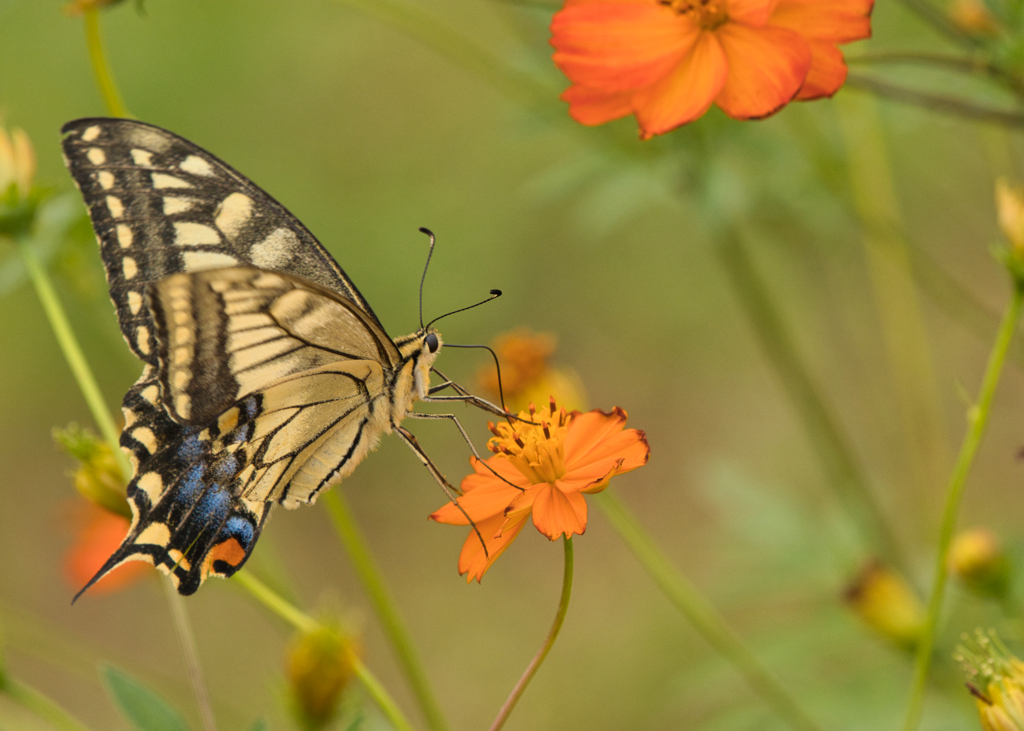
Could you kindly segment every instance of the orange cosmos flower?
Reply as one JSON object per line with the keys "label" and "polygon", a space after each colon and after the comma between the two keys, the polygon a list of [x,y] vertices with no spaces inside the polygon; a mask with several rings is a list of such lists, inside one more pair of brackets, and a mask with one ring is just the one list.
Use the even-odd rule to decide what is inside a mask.
{"label": "orange cosmos flower", "polygon": [[582,124],[596,125],[635,113],[644,140],[700,118],[713,103],[736,120],[768,117],[792,100],[808,100],[833,95],[846,80],[846,64],[836,45],[869,37],[873,0],[567,0],[551,24],[554,61],[574,84],[561,97],[570,104],[570,115]]}
{"label": "orange cosmos flower", "polygon": [[[459,572],[479,581],[487,570],[516,537],[531,516],[535,527],[550,540],[585,533],[588,507],[582,494],[602,492],[613,476],[636,469],[647,462],[650,451],[643,431],[632,429],[624,430],[628,414],[617,406],[609,413],[596,410],[582,414],[559,409],[552,397],[548,411],[537,412],[533,406],[519,414],[519,418],[535,424],[516,422],[514,429],[506,423],[489,425],[494,436],[487,447],[498,456],[486,460],[490,469],[477,459],[471,460],[475,473],[463,479],[460,503],[476,525],[487,546],[486,556],[475,532],[470,533],[460,553]],[[429,517],[439,522],[456,525],[469,525],[467,517],[450,502]]]}
{"label": "orange cosmos flower", "polygon": [[[96,505],[80,501],[76,504],[77,521],[81,524],[73,544],[65,557],[65,571],[68,581],[76,591],[86,584],[104,564],[109,557],[120,545],[129,529],[130,520]],[[131,584],[148,573],[149,567],[144,562],[128,562],[106,575],[91,590],[94,594],[115,592]]]}

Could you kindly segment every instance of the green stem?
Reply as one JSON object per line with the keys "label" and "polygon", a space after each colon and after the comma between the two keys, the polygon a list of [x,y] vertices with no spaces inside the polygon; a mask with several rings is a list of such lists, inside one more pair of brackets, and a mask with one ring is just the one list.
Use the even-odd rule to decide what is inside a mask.
{"label": "green stem", "polygon": [[186,666],[186,670],[196,699],[204,731],[217,731],[217,726],[198,655],[198,651],[192,627],[183,597],[179,594],[171,581],[162,581],[171,611],[172,618]]}
{"label": "green stem", "polygon": [[83,15],[88,52],[96,83],[110,115],[114,117],[128,118],[132,116],[128,111],[118,89],[105,53],[100,26],[99,12],[95,7],[84,11]]}
{"label": "green stem", "polygon": [[560,631],[568,609],[572,589],[574,562],[573,544],[571,537],[563,537],[564,563],[563,584],[560,598],[554,621],[544,642],[521,676],[490,727],[490,731],[499,731],[503,726],[552,647]]}
{"label": "green stem", "polygon": [[712,647],[734,666],[755,693],[789,726],[800,731],[818,731],[818,726],[804,712],[784,688],[778,683],[738,636],[717,613],[713,607],[679,571],[653,542],[621,501],[609,489],[595,496],[595,502],[647,572],[667,597]]}
{"label": "green stem", "polygon": [[61,731],[89,731],[87,727],[48,697],[34,688],[5,675],[0,674],[0,692]]}
{"label": "green stem", "polygon": [[903,564],[895,539],[881,510],[869,489],[866,478],[839,424],[800,357],[768,290],[756,270],[745,247],[735,231],[722,233],[718,250],[737,297],[759,340],[764,351],[803,422],[831,485],[848,512],[855,520],[869,549],[879,554],[891,565],[902,568]]}
{"label": "green stem", "polygon": [[[246,570],[233,575],[233,580],[248,591],[261,603],[300,632],[306,633],[319,629],[320,623],[304,612],[287,601]],[[413,731],[413,727],[379,681],[354,652],[349,654],[357,678],[396,731]]]}
{"label": "green stem", "polygon": [[914,677],[903,731],[913,731],[917,728],[922,712],[925,692],[948,575],[948,556],[962,497],[973,462],[988,424],[992,403],[1009,347],[1018,325],[1024,300],[1024,287],[1019,281],[1015,281],[1011,300],[1002,318],[983,378],[976,404],[967,413],[968,427],[948,485],[942,517],[933,581],[926,620],[916,652]]}
{"label": "green stem", "polygon": [[416,652],[410,635],[394,603],[385,586],[380,572],[340,490],[336,488],[326,493],[319,499],[325,504],[341,540],[353,563],[361,582],[394,649],[430,728],[434,731],[445,731],[448,725],[430,686],[427,674]]}
{"label": "green stem", "polygon": [[97,426],[116,457],[126,481],[131,479],[132,470],[126,456],[119,447],[119,432],[69,322],[59,298],[43,266],[36,256],[29,238],[23,237],[16,242],[29,277],[39,298],[52,330]]}

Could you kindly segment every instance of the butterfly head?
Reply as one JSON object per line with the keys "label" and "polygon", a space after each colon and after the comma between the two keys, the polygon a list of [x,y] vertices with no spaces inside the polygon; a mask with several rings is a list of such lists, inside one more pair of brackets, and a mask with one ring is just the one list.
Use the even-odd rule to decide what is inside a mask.
{"label": "butterfly head", "polygon": [[402,355],[405,366],[399,370],[411,375],[410,394],[414,398],[426,398],[430,385],[430,372],[433,364],[442,347],[443,343],[439,332],[435,329],[428,326],[407,337],[396,342]]}

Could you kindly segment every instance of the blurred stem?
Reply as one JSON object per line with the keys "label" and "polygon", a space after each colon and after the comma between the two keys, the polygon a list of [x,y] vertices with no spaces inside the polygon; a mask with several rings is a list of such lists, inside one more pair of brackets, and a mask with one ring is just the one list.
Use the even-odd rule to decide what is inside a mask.
{"label": "blurred stem", "polygon": [[1024,80],[985,58],[941,53],[890,51],[886,52],[862,53],[845,59],[852,64],[919,64],[940,67],[969,74],[984,73],[1004,85],[1018,95],[1024,95]]}
{"label": "blurred stem", "polygon": [[847,78],[845,86],[870,92],[877,96],[889,99],[954,116],[1002,125],[1015,128],[1024,127],[1024,112],[1000,109],[978,104],[955,97],[907,88],[876,77],[863,76],[858,74],[850,74]]}
{"label": "blurred stem", "polygon": [[544,642],[518,681],[488,731],[499,731],[503,726],[552,647],[560,631],[569,606],[573,581],[574,559],[572,537],[563,537],[564,553],[564,561],[563,584],[560,598],[554,621]]}
{"label": "blurred stem", "polygon": [[392,645],[426,719],[428,726],[433,731],[446,731],[447,725],[439,704],[434,695],[425,669],[416,651],[411,637],[384,583],[382,576],[371,555],[368,546],[357,525],[340,489],[332,489],[319,498],[325,504],[341,540],[353,563],[361,582]]}
{"label": "blurred stem", "polygon": [[29,277],[39,298],[52,330],[97,426],[117,459],[126,482],[131,479],[132,470],[126,456],[119,447],[119,432],[69,322],[63,307],[43,266],[36,256],[30,237],[22,237],[17,240],[18,249]]}
{"label": "blurred stem", "polygon": [[48,697],[39,691],[11,677],[0,671],[0,694],[4,695],[61,731],[89,731],[87,727]]}
{"label": "blurred stem", "polygon": [[829,482],[847,511],[859,528],[868,549],[884,558],[889,565],[902,569],[905,565],[893,536],[882,512],[869,490],[866,478],[835,417],[799,355],[781,316],[737,232],[730,230],[720,234],[718,251],[737,297],[765,353],[780,379],[785,390],[804,423],[812,444],[825,470]]}
{"label": "blurred stem", "polygon": [[[118,431],[93,374],[87,362],[51,281],[35,254],[31,241],[27,236],[18,239],[18,249],[54,334],[96,423],[116,458],[126,482],[130,482],[133,472],[126,456],[119,446]],[[184,655],[189,675],[206,731],[214,731],[212,712],[209,706],[209,697],[204,685],[196,648],[185,607],[168,580],[167,585],[176,602],[171,600],[171,610],[175,630]]]}
{"label": "blurred stem", "polygon": [[943,11],[927,0],[899,0],[903,5],[933,27],[936,31],[957,43],[968,48],[978,48],[979,41],[955,25]]}
{"label": "blurred stem", "polygon": [[100,26],[100,12],[95,8],[85,9],[83,15],[88,52],[93,72],[98,88],[110,115],[114,117],[127,118],[131,117],[119,92],[106,56]]}
{"label": "blurred stem", "polygon": [[914,731],[918,726],[923,706],[924,697],[948,575],[948,554],[966,481],[987,426],[995,392],[1011,341],[1017,329],[1024,297],[1024,287],[1020,281],[1014,281],[1012,297],[1003,317],[986,367],[976,403],[967,413],[968,427],[947,489],[940,530],[933,582],[926,620],[916,652],[914,677],[903,731]]}
{"label": "blurred stem", "polygon": [[[300,632],[305,634],[316,630],[322,626],[319,622],[277,594],[248,571],[240,571],[233,576],[233,580],[248,591],[261,603]],[[367,692],[371,696],[387,719],[396,731],[413,731],[413,727],[387,692],[384,687],[346,643],[355,674]]]}
{"label": "blurred stem", "polygon": [[619,498],[609,489],[593,497],[597,505],[649,575],[672,603],[715,650],[734,666],[755,693],[784,721],[792,728],[801,731],[818,731],[818,725],[807,716],[791,696],[772,676],[741,639],[718,614],[714,608],[680,572],[654,543]]}
{"label": "blurred stem", "polygon": [[198,655],[194,634],[183,598],[177,591],[170,580],[161,581],[164,586],[179,644],[185,661],[186,669],[197,703],[204,731],[217,731],[217,726]]}

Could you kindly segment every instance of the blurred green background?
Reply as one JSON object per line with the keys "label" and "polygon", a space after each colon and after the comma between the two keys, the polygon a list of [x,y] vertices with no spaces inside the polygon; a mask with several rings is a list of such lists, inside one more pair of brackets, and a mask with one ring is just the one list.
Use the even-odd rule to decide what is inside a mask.
{"label": "blurred green background", "polygon": [[[718,253],[722,225],[737,227],[888,519],[920,594],[929,586],[941,496],[1009,286],[988,248],[997,237],[992,191],[995,175],[1020,172],[1019,139],[1001,129],[946,118],[844,89],[834,100],[792,105],[768,121],[737,123],[717,113],[655,141],[639,143],[632,119],[594,130],[572,123],[556,94],[566,85],[551,63],[547,27],[554,8],[488,0],[432,0],[412,5],[486,49],[509,71],[552,92],[530,96],[444,54],[456,48],[434,34],[442,52],[345,2],[147,1],[142,15],[127,2],[102,14],[109,56],[127,104],[137,118],[168,128],[220,156],[288,206],[337,257],[394,337],[417,327],[417,287],[426,249],[420,225],[435,230],[439,244],[424,292],[428,317],[468,304],[499,287],[505,297],[443,323],[448,342],[480,343],[521,324],[559,337],[556,362],[580,373],[594,407],[622,406],[651,442],[650,465],[612,484],[668,555],[708,596],[824,729],[894,729],[904,716],[911,657],[872,634],[841,604],[842,589],[867,557],[803,426],[755,336]],[[72,538],[72,462],[52,443],[52,427],[92,421],[12,249],[0,249],[0,618],[6,670],[47,693],[94,728],[124,727],[95,672],[99,659],[127,668],[198,723],[165,599],[155,576],[117,594],[86,596],[73,607],[61,563]],[[528,529],[479,584],[466,585],[455,569],[464,531],[426,521],[444,498],[408,448],[388,438],[343,486],[417,643],[446,714],[456,730],[487,725],[547,632],[561,581],[561,548]],[[587,533],[576,541],[577,580],[563,634],[509,723],[508,729],[775,729],[784,727],[665,599],[593,507]],[[81,20],[64,16],[58,1],[0,0],[0,117],[30,133],[39,155],[39,181],[61,195],[74,191],[59,154],[59,127],[69,119],[106,114],[89,68]],[[242,728],[258,716],[289,729],[282,666],[291,631],[229,582],[211,580],[188,603],[221,728]],[[259,574],[288,577],[303,608],[338,612],[361,634],[365,660],[419,723],[407,686],[322,508],[275,512],[249,565]],[[988,525],[1013,545],[1022,535],[1022,350],[1007,368],[962,512],[962,525]],[[59,292],[112,409],[140,371],[117,331],[94,241],[82,236],[51,253]],[[936,658],[936,680],[922,729],[974,729],[978,722],[950,655],[959,632],[995,624],[1011,643],[1021,629],[954,585]],[[848,49],[945,49],[943,42],[893,0],[879,0],[873,40]],[[409,424],[453,482],[466,473],[467,448],[448,423]],[[469,384],[486,359],[472,352],[447,350],[437,365]],[[1002,101],[987,89],[900,67],[899,78]],[[46,728],[0,695],[0,728]],[[867,205],[885,224],[871,228],[858,213],[857,180],[865,181]],[[485,417],[467,409],[464,420],[480,446],[486,441]]]}

